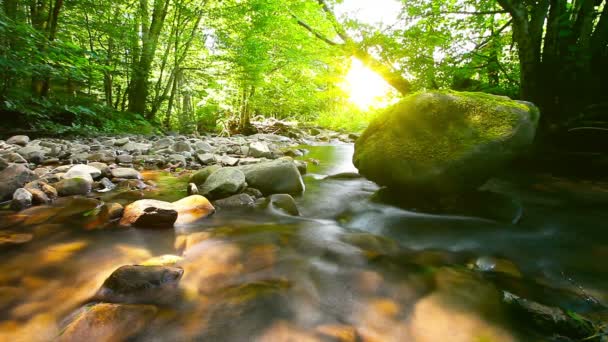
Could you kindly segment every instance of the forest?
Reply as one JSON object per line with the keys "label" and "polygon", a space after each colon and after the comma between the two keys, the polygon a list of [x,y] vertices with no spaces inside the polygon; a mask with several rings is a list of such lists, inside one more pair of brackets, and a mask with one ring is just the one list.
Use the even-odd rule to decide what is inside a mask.
{"label": "forest", "polygon": [[608,235],[606,231],[608,196],[608,0],[0,0],[0,341],[123,342],[176,341],[273,342],[608,342]]}
{"label": "forest", "polygon": [[[480,91],[531,101],[541,107],[544,114],[541,127],[552,132],[582,126],[603,127],[606,98],[608,22],[608,9],[603,1],[440,1],[414,1],[396,3],[391,8],[395,21],[386,23],[361,19],[331,1],[275,1],[271,0],[225,1],[114,1],[107,3],[92,1],[33,1],[3,0],[0,16],[0,109],[11,127],[58,132],[115,132],[139,130],[143,125],[153,130],[185,132],[245,128],[252,117],[260,116],[320,123],[331,127],[361,131],[374,109],[396,97],[421,90],[446,89]],[[383,93],[381,100],[361,107],[349,100],[349,89],[343,82],[354,60],[382,77],[394,90]]]}

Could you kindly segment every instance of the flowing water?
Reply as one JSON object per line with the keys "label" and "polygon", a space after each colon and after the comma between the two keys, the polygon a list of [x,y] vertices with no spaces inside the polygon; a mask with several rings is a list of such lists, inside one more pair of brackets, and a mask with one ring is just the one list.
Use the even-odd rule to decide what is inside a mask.
{"label": "flowing water", "polygon": [[[18,215],[2,213],[0,221],[3,231],[33,235],[33,241],[12,248],[2,247],[0,267],[0,341],[47,341],[63,336],[65,327],[113,271],[120,266],[141,263],[158,256],[171,255],[184,270],[177,300],[154,309],[154,315],[126,313],[126,317],[93,321],[88,330],[109,329],[113,340],[125,338],[140,341],[542,341],[546,340],[532,327],[522,323],[501,305],[501,291],[507,291],[532,300],[600,318],[606,316],[603,304],[608,300],[608,247],[606,186],[593,183],[574,183],[549,177],[515,183],[502,180],[495,185],[520,199],[526,211],[523,221],[516,226],[479,218],[423,214],[371,202],[370,197],[379,187],[363,178],[325,179],[328,175],[356,171],[351,162],[353,145],[308,146],[310,153],[303,158],[320,160],[319,165],[309,164],[309,173],[305,176],[306,192],[296,200],[301,214],[298,218],[273,209],[244,209],[222,210],[198,224],[167,230],[125,229],[101,226],[95,202],[83,198],[58,201],[53,207],[36,207]],[[161,191],[149,192],[134,191],[105,195],[104,200],[126,203],[146,196],[170,201],[184,197],[187,178],[149,172],[145,177],[154,178]]]}

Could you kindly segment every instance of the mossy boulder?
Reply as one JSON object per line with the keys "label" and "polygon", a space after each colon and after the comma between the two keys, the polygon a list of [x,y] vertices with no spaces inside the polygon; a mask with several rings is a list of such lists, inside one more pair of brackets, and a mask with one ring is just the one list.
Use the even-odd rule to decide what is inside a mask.
{"label": "mossy boulder", "polygon": [[429,92],[410,95],[375,118],[355,144],[354,164],[362,174],[380,185],[395,189],[421,191],[429,193],[452,193],[472,190],[482,185],[503,166],[528,148],[534,140],[540,114],[537,108],[531,103],[510,100],[504,97],[481,93],[449,92]]}

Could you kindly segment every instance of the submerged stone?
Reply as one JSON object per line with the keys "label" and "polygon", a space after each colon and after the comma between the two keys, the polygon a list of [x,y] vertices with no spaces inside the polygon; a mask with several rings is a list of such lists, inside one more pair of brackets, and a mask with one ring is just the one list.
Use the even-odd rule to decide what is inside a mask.
{"label": "submerged stone", "polygon": [[158,228],[169,228],[173,226],[178,217],[178,213],[174,206],[170,203],[156,200],[151,200],[147,199],[134,202],[126,206],[120,224],[127,226]]}

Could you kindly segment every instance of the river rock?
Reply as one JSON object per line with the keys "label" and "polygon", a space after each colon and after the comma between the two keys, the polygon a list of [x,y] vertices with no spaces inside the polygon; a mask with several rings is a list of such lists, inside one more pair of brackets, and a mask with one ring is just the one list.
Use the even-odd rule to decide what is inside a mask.
{"label": "river rock", "polygon": [[220,169],[221,169],[221,166],[217,165],[213,165],[211,166],[205,167],[193,174],[190,178],[189,182],[192,183],[197,184],[195,185],[200,186],[204,184],[209,176]]}
{"label": "river rock", "polygon": [[124,208],[121,204],[117,203],[106,203],[105,206],[107,207],[109,220],[113,221],[121,218],[123,214],[124,210]]}
{"label": "river rock", "polygon": [[138,179],[136,180],[142,179],[142,177],[140,173],[136,170],[131,168],[116,168],[111,170],[111,173],[112,177],[120,179]]}
{"label": "river rock", "polygon": [[169,138],[162,138],[154,143],[152,147],[154,150],[158,150],[167,148],[171,147],[174,143],[173,139]]}
{"label": "river rock", "polygon": [[0,171],[4,170],[5,169],[9,166],[9,164],[5,159],[0,157]]}
{"label": "river rock", "polygon": [[34,204],[48,204],[57,199],[58,195],[57,190],[46,182],[42,180],[37,180],[26,184],[24,187],[32,196]]}
{"label": "river rock", "polygon": [[246,186],[245,176],[243,172],[235,168],[223,168],[218,170],[209,176],[203,185],[200,190],[203,195],[213,199],[221,199],[243,191]]}
{"label": "river rock", "polygon": [[173,146],[173,150],[176,152],[191,152],[192,150],[192,149],[189,143],[184,141],[177,141]]}
{"label": "river rock", "polygon": [[203,196],[197,195],[192,195],[172,203],[174,208],[178,214],[175,224],[181,225],[184,224],[190,224],[212,215],[215,211],[214,206],[210,203],[208,199]]}
{"label": "river rock", "polygon": [[257,142],[252,142],[249,146],[249,155],[255,158],[269,158],[272,154],[267,144],[263,142],[259,141],[255,141]]}
{"label": "river rock", "polygon": [[410,95],[372,121],[355,145],[354,163],[362,175],[380,185],[407,191],[423,191],[429,193],[442,193],[459,192],[476,189],[504,165],[526,150],[533,142],[540,115],[538,109],[530,103],[514,101],[504,97],[480,93],[430,92]]}
{"label": "river rock", "polygon": [[146,228],[168,228],[172,227],[178,217],[178,213],[174,206],[170,203],[156,200],[145,199],[134,202],[126,206],[120,224],[126,226],[132,226]]}
{"label": "river rock", "polygon": [[196,152],[206,154],[213,152],[214,150],[213,146],[212,146],[208,143],[204,141],[197,141],[194,146],[196,151]]}
{"label": "river rock", "polygon": [[133,156],[126,154],[121,154],[123,155],[118,155],[116,158],[116,162],[122,164],[131,164],[133,161]]}
{"label": "river rock", "polygon": [[58,341],[63,342],[98,341],[126,341],[141,332],[152,320],[155,316],[158,310],[154,305],[138,305],[120,304],[100,303],[82,309],[71,323],[65,329],[57,339]]}
{"label": "river rock", "polygon": [[192,195],[197,195],[199,194],[199,190],[196,184],[194,183],[189,183],[187,187],[187,193],[189,196]]}
{"label": "river rock", "polygon": [[101,169],[87,165],[79,164],[72,167],[65,173],[63,177],[64,179],[78,177],[82,177],[87,178],[87,176],[91,178],[91,181],[100,177],[102,173]]}
{"label": "river rock", "polygon": [[101,287],[94,296],[93,300],[113,303],[146,304],[156,304],[171,303],[177,294],[177,289],[184,271],[180,268],[165,266],[155,266],[128,265],[120,267],[116,270],[106,279]]}
{"label": "river rock", "polygon": [[18,211],[28,208],[32,206],[33,199],[32,194],[23,188],[19,188],[14,192],[13,197],[11,203],[11,209]]}
{"label": "river rock", "polygon": [[238,167],[245,175],[247,184],[250,186],[259,190],[265,195],[269,195],[279,193],[287,193],[291,194],[303,192],[305,188],[301,175],[293,161],[285,159],[279,159],[273,161]]}
{"label": "river rock", "polygon": [[43,147],[33,144],[29,145],[21,148],[16,152],[24,158],[29,162],[37,164],[43,163],[46,151]]}
{"label": "river rock", "polygon": [[8,139],[7,139],[6,143],[16,145],[22,146],[26,146],[30,141],[30,139],[28,136],[24,135],[15,135],[17,136],[13,136]]}
{"label": "river rock", "polygon": [[123,138],[115,140],[113,145],[116,146],[123,146],[130,142],[130,139],[128,137],[124,137],[126,138]]}
{"label": "river rock", "polygon": [[92,189],[92,181],[89,175],[89,179],[82,177],[76,177],[72,178],[64,179],[53,185],[57,190],[59,196],[65,196],[86,195],[90,193]]}
{"label": "river rock", "polygon": [[236,208],[253,207],[255,204],[255,199],[251,195],[244,193],[240,193],[242,194],[237,194],[214,202],[214,205],[219,208],[225,209],[232,208]]}
{"label": "river rock", "polygon": [[213,154],[209,153],[200,153],[196,155],[197,159],[203,164],[205,165],[214,163],[215,161],[215,157]]}
{"label": "river rock", "polygon": [[121,149],[130,153],[146,154],[150,149],[150,145],[148,144],[132,142],[130,142],[121,147]]}
{"label": "river rock", "polygon": [[5,169],[0,172],[0,201],[11,199],[14,192],[19,188],[23,187],[27,183],[37,179],[37,176],[30,170],[26,167],[20,164],[11,164]]}
{"label": "river rock", "polygon": [[296,203],[294,199],[291,195],[287,194],[275,194],[270,196],[267,200],[268,205],[273,209],[283,211],[290,215],[295,216],[299,216],[300,214]]}

